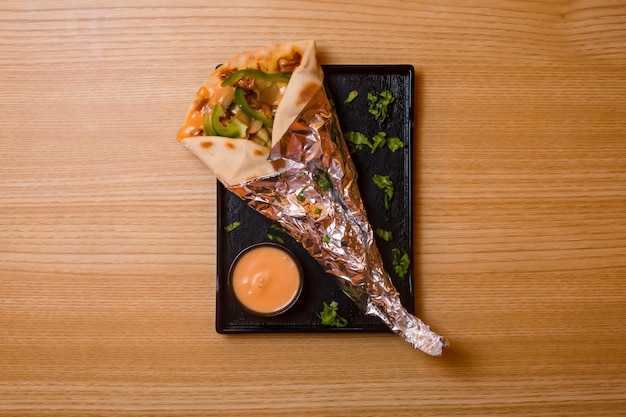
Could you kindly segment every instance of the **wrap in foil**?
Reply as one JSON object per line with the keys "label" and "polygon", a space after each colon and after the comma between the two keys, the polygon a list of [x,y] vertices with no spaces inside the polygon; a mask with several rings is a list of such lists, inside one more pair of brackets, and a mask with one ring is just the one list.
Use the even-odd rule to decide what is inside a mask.
{"label": "wrap in foil", "polygon": [[399,295],[383,267],[382,259],[375,243],[373,231],[365,212],[356,180],[357,174],[340,129],[335,112],[323,88],[321,86],[271,151],[269,160],[279,174],[256,178],[227,188],[244,199],[250,207],[280,224],[292,237],[301,242],[304,247],[327,271],[339,279],[345,292],[369,315],[377,316],[394,332],[400,335],[414,347],[432,355],[441,355],[443,347],[447,344],[445,339],[431,331],[420,319],[411,314],[402,306]]}

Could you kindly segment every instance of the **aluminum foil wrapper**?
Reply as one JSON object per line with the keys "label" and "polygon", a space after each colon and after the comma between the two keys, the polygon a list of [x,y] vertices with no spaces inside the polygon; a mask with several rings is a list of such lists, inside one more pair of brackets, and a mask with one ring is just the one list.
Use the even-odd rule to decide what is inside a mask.
{"label": "aluminum foil wrapper", "polygon": [[394,332],[419,349],[431,355],[440,355],[447,344],[446,340],[432,331],[418,318],[411,314],[402,306],[399,295],[383,267],[382,259],[375,243],[373,230],[367,218],[356,180],[357,174],[343,137],[334,111],[323,88],[320,88],[281,139],[272,149],[269,158],[279,174],[268,177],[257,178],[228,188],[245,200],[249,206],[278,223],[295,239],[331,274],[338,278],[344,291],[369,315],[377,316]]}

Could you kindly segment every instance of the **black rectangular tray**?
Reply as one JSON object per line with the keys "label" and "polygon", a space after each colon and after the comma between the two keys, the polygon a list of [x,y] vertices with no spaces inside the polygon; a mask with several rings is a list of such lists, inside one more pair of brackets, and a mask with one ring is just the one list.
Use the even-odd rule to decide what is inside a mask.
{"label": "black rectangular tray", "polygon": [[[409,65],[324,65],[326,91],[335,104],[342,132],[360,131],[370,138],[380,131],[386,132],[388,137],[399,137],[406,146],[392,153],[388,148],[379,149],[373,155],[368,147],[351,154],[358,173],[358,183],[371,226],[393,231],[393,242],[385,242],[377,238],[377,243],[384,265],[400,295],[403,304],[411,314],[414,309],[413,278],[412,195],[412,154],[414,102],[414,68]],[[280,236],[284,241],[283,246],[292,251],[301,262],[304,272],[304,283],[302,293],[296,304],[289,311],[274,317],[258,317],[245,311],[232,296],[228,283],[229,269],[236,256],[244,249],[253,244],[271,241],[266,235],[272,222],[246,205],[241,199],[228,191],[217,181],[217,242],[216,329],[217,333],[306,332],[385,332],[390,330],[378,318],[364,315],[350,298],[341,291],[337,278],[324,272],[323,268],[304,250],[300,243],[283,233],[272,230],[272,234]],[[379,93],[385,90],[391,91],[396,100],[390,105],[388,118],[381,124],[368,112],[367,92]],[[348,320],[348,326],[341,328],[322,326],[317,313],[323,309],[323,302],[336,301],[339,305],[339,314]],[[398,248],[407,252],[411,259],[411,268],[404,278],[398,277],[393,270],[391,248]],[[374,174],[389,175],[394,184],[394,195],[387,210],[384,206],[383,193],[371,182]],[[343,103],[351,90],[356,90],[360,93],[351,104]],[[240,222],[240,227],[226,233],[225,227],[234,222]]]}

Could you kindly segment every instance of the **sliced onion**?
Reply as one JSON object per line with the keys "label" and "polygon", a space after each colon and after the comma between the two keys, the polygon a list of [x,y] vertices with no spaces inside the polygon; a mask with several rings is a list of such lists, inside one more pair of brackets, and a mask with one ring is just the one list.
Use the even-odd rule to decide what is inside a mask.
{"label": "sliced onion", "polygon": [[254,134],[258,132],[263,126],[263,124],[260,120],[254,119],[253,118],[249,126],[249,131],[248,131],[250,134]]}

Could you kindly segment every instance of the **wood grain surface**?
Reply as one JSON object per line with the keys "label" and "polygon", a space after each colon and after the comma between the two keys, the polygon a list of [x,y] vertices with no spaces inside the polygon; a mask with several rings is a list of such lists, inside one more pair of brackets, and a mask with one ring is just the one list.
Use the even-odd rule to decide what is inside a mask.
{"label": "wood grain surface", "polygon": [[[381,415],[406,416],[626,416],[626,3],[615,0],[541,1],[239,1],[1,1],[0,17],[0,416],[358,416]],[[416,70],[415,217],[416,313],[452,343],[439,359],[424,355],[393,334],[220,335],[215,332],[216,178],[174,138],[193,95],[215,65],[244,50],[272,42],[316,38],[323,64],[413,64]]]}

